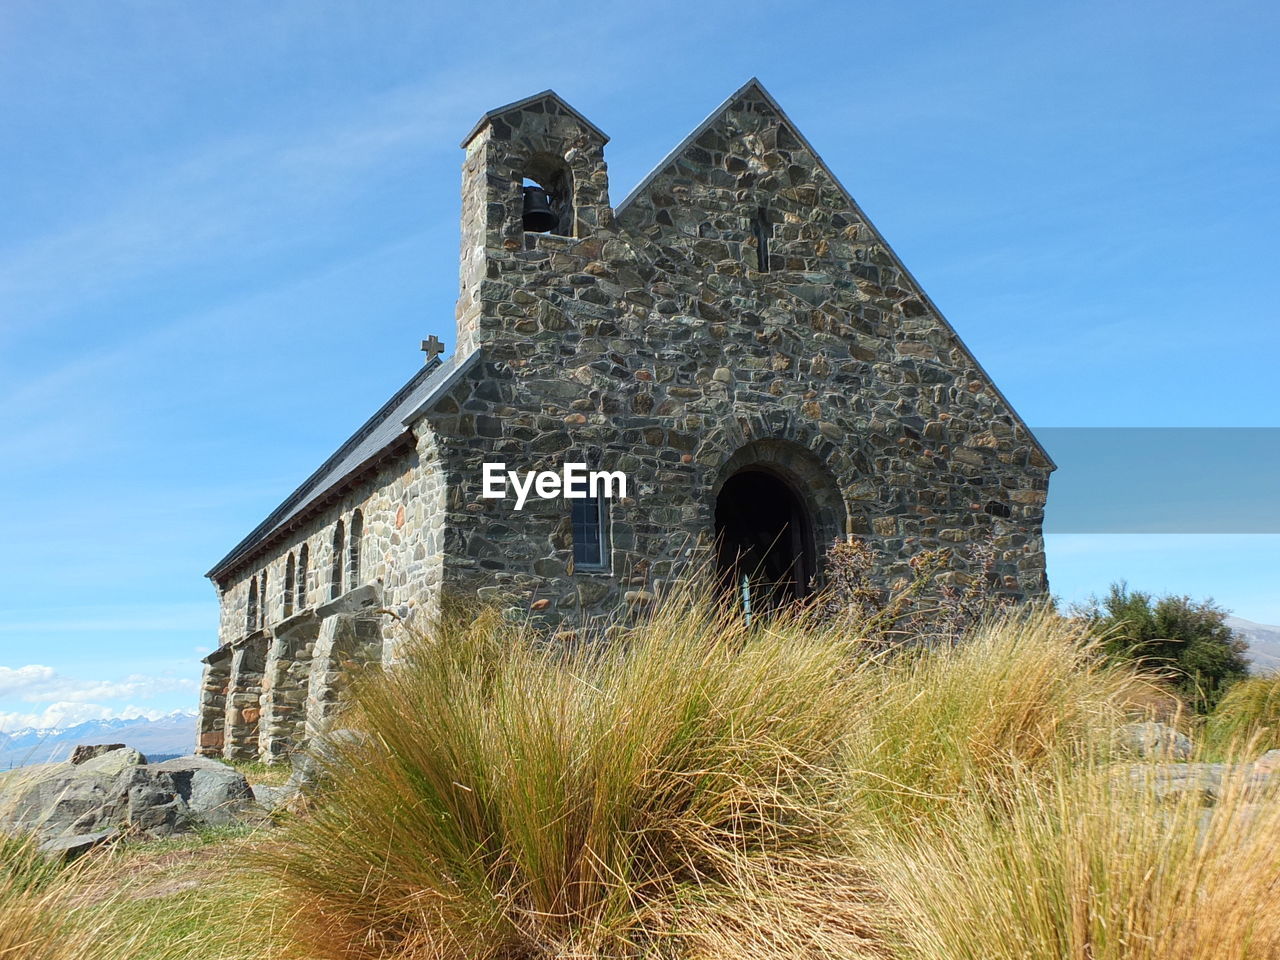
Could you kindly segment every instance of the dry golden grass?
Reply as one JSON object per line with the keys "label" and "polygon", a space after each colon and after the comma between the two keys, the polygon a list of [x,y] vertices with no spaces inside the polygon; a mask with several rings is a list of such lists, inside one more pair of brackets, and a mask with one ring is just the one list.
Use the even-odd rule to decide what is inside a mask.
{"label": "dry golden grass", "polygon": [[71,913],[69,898],[71,872],[56,868],[41,857],[33,841],[0,837],[0,960],[79,960],[91,956],[95,937],[100,924],[86,923]]}
{"label": "dry golden grass", "polygon": [[1076,770],[1049,781],[1031,781],[1015,790],[1009,810],[998,816],[978,805],[960,805],[938,830],[880,836],[875,876],[877,885],[902,913],[889,933],[896,955],[908,960],[1246,960],[1280,957],[1280,914],[1274,908],[1280,886],[1280,804],[1251,802],[1238,777],[1215,807],[1207,810],[1195,793],[1162,803],[1151,788],[1102,771]]}
{"label": "dry golden grass", "polygon": [[[21,890],[0,871],[0,960],[91,957],[95,960],[595,960],[642,957],[657,960],[1280,960],[1280,804],[1235,775],[1211,809],[1195,791],[1159,800],[1156,764],[1110,763],[1114,726],[1157,701],[1147,679],[1105,662],[1076,626],[1040,608],[1008,613],[982,625],[959,647],[891,651],[859,641],[857,626],[802,614],[752,626],[706,603],[684,599],[610,644],[550,645],[489,611],[408,645],[405,665],[363,677],[342,723],[356,733],[333,738],[322,755],[325,785],[284,832],[186,856],[164,849],[103,855],[83,871],[41,873],[27,860]],[[205,884],[186,883],[195,869],[219,875]]]}
{"label": "dry golden grass", "polygon": [[317,958],[621,956],[680,935],[670,912],[722,889],[743,891],[739,860],[766,857],[780,862],[824,857],[837,842],[840,746],[859,691],[850,681],[851,644],[792,622],[748,630],[737,617],[710,605],[672,606],[616,643],[567,649],[541,644],[491,618],[416,646],[404,668],[364,683],[349,721],[363,736],[334,745],[328,765],[332,785],[277,855],[280,877],[298,906],[298,934]]}
{"label": "dry golden grass", "polygon": [[959,805],[996,802],[1017,784],[1061,768],[1062,764],[1089,762],[1101,752],[1126,714],[1151,700],[1152,683],[1128,668],[1107,663],[1079,623],[1058,616],[1051,608],[1029,608],[995,615],[977,626],[962,644],[916,653],[905,653],[857,672],[859,715],[850,718],[847,754],[850,815],[912,831]]}

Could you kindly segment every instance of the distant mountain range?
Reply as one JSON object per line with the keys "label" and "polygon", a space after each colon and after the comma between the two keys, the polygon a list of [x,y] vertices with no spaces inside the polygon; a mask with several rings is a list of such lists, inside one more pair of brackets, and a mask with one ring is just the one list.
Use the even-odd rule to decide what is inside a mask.
{"label": "distant mountain range", "polygon": [[1260,624],[1229,615],[1224,622],[1236,633],[1245,639],[1248,644],[1247,657],[1256,672],[1263,672],[1280,670],[1280,626]]}
{"label": "distant mountain range", "polygon": [[155,720],[139,719],[90,721],[55,730],[26,729],[0,734],[0,771],[24,765],[65,760],[77,744],[123,743],[140,751],[150,759],[185,755],[193,752],[195,737],[195,714],[188,712],[176,711]]}

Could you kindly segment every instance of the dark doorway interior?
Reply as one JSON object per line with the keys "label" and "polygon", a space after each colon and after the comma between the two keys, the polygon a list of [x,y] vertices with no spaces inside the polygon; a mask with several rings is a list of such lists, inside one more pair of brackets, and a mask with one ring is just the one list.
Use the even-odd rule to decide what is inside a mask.
{"label": "dark doorway interior", "polygon": [[770,609],[805,596],[812,586],[815,569],[813,532],[803,502],[788,484],[773,473],[749,468],[729,477],[717,497],[715,512],[718,565],[722,586],[741,599],[749,598],[752,611]]}

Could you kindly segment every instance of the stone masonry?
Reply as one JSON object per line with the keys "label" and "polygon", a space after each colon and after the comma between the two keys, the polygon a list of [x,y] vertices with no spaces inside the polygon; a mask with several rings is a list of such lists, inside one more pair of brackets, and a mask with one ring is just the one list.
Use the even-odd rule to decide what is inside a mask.
{"label": "stone masonry", "polygon": [[[345,679],[361,663],[392,655],[393,616],[429,626],[444,593],[477,594],[551,625],[573,625],[643,604],[694,569],[718,567],[726,582],[798,597],[822,585],[822,549],[837,538],[858,537],[875,549],[886,583],[902,575],[915,552],[939,546],[952,548],[954,581],[973,577],[965,548],[989,539],[997,555],[993,590],[1018,599],[1046,593],[1041,525],[1052,462],[962,342],[799,131],[757,81],[751,81],[726,101],[616,207],[611,206],[602,132],[550,91],[487,113],[464,142],[460,286],[454,354],[430,363],[276,511],[211,571],[222,605],[219,649],[207,659],[201,698],[200,753],[282,760],[326,727]],[[574,563],[575,544],[585,537],[566,499],[532,499],[517,513],[513,500],[482,497],[482,463],[503,461],[511,470],[558,470],[567,460],[627,474],[629,496],[600,505],[599,563]],[[545,188],[557,225],[545,233],[524,230],[525,186]]]}

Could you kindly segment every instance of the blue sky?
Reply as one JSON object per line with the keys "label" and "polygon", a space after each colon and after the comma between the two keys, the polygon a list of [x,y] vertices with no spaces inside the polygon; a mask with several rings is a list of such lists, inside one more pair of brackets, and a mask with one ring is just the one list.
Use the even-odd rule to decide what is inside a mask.
{"label": "blue sky", "polygon": [[[0,487],[6,507],[0,564],[0,727],[193,706],[198,657],[215,641],[216,605],[203,573],[422,363],[416,344],[431,333],[450,343],[456,282],[459,140],[485,109],[552,86],[613,137],[607,153],[615,203],[715,104],[757,74],[839,175],[1030,424],[1044,427],[1279,426],[1276,399],[1280,121],[1280,12],[1269,2],[865,3],[425,4],[74,2],[9,0],[0,9]],[[1055,592],[1075,600],[1122,576],[1139,588],[1213,596],[1245,618],[1280,623],[1280,535],[1052,535],[1049,570]]]}

